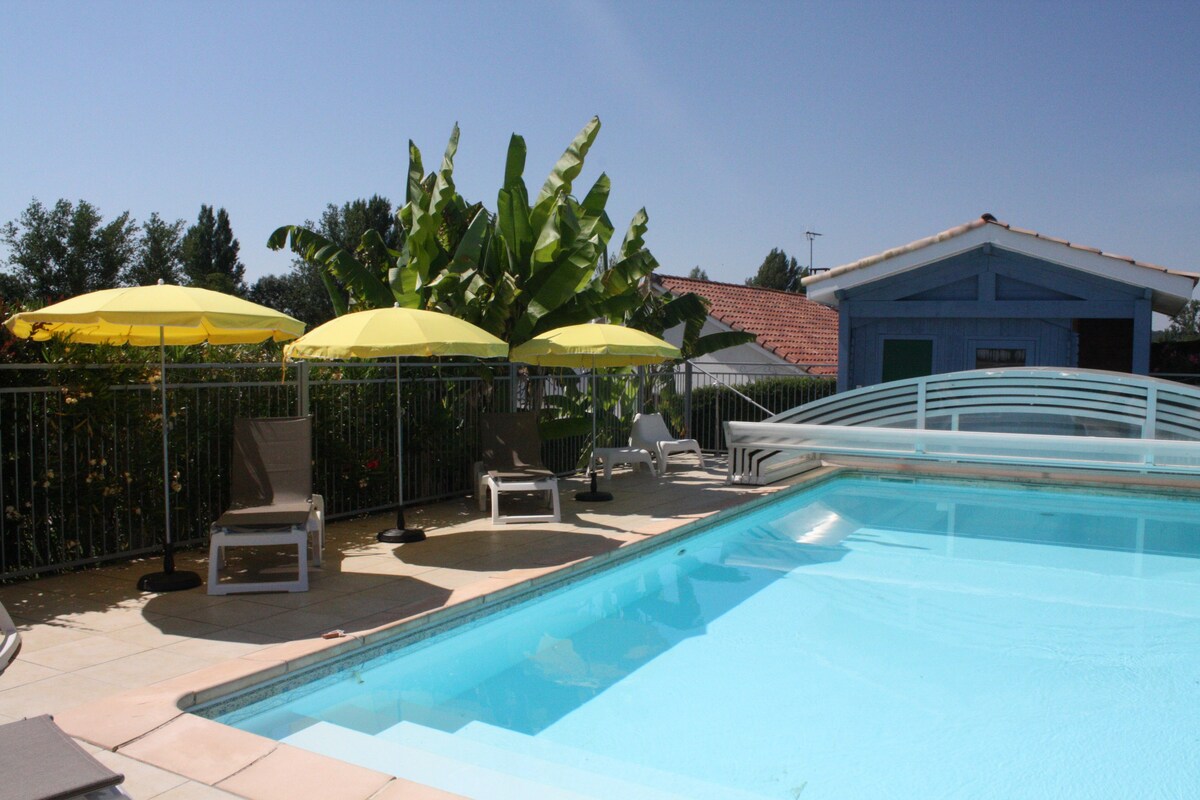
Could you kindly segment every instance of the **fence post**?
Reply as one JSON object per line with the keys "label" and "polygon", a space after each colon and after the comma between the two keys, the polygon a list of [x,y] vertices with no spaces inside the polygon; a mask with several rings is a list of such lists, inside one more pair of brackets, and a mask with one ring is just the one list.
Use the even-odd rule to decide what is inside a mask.
{"label": "fence post", "polygon": [[693,371],[691,361],[685,361],[685,379],[684,402],[684,423],[685,427],[684,436],[691,437],[693,428],[692,421],[692,401]]}
{"label": "fence post", "polygon": [[309,362],[302,360],[296,362],[297,374],[297,415],[303,417],[309,415]]}
{"label": "fence post", "polygon": [[637,371],[638,381],[637,385],[636,406],[636,413],[644,413],[646,400],[645,397],[645,366],[638,366]]}
{"label": "fence post", "polygon": [[516,412],[518,409],[518,397],[517,399],[518,387],[517,383],[518,377],[518,369],[516,363],[509,363],[509,412]]}

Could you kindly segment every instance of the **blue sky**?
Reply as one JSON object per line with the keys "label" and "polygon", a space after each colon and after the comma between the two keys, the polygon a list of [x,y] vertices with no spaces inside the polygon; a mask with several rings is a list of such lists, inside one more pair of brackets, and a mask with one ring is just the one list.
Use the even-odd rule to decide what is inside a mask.
{"label": "blue sky", "polygon": [[409,138],[435,166],[456,120],[462,130],[455,175],[461,193],[494,209],[510,134],[521,133],[529,146],[525,180],[534,194],[566,145],[593,114],[603,125],[577,188],[581,194],[603,170],[613,180],[609,210],[620,236],[638,207],[650,213],[648,242],[666,274],[684,274],[698,264],[715,280],[743,282],[774,246],[808,263],[805,229],[818,231],[813,260],[818,268],[849,262],[968,221],[987,211],[1015,225],[1178,269],[1200,270],[1200,3],[944,3],[593,2],[343,3],[268,2],[70,3],[0,1],[0,221],[15,220],[31,200],[87,199],[109,218],[123,211],[194,221],[201,202],[228,208],[250,278],[287,270],[289,258],[264,247],[274,227],[317,217],[325,205],[378,193],[402,201]]}

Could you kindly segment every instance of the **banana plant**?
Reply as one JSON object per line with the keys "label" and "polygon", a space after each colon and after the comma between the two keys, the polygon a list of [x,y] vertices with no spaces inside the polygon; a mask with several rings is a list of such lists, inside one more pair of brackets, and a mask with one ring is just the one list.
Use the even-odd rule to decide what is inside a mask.
{"label": "banana plant", "polygon": [[394,305],[441,310],[472,322],[514,345],[552,328],[597,319],[627,324],[657,333],[685,321],[685,346],[694,354],[753,339],[738,333],[698,337],[707,309],[694,294],[665,302],[648,291],[647,278],[658,265],[644,242],[649,219],[644,208],[635,214],[611,264],[608,249],[615,230],[605,210],[612,186],[607,175],[601,174],[580,201],[572,192],[600,129],[600,120],[594,117],[583,127],[554,166],[532,203],[523,177],[527,152],[523,137],[511,136],[495,214],[460,197],[452,173],[460,132],[455,124],[438,170],[425,176],[420,150],[410,141],[405,204],[397,213],[403,235],[394,249],[374,230],[366,231],[353,253],[303,226],[282,226],[267,241],[272,250],[289,246],[296,254],[320,266],[336,312]]}

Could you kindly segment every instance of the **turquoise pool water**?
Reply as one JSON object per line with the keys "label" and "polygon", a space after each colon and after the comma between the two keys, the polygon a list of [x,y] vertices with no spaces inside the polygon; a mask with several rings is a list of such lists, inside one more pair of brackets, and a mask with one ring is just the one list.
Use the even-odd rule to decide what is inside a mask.
{"label": "turquoise pool water", "polygon": [[1200,505],[1196,501],[988,485],[841,478],[762,507],[670,547],[487,618],[270,696],[224,703],[203,712],[236,727],[482,800],[526,798],[1137,798],[1197,796],[1200,787]]}

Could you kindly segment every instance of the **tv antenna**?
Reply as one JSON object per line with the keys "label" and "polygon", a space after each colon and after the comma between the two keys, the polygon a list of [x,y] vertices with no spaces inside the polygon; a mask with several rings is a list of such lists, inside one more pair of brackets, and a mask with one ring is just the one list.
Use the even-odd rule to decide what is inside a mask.
{"label": "tv antenna", "polygon": [[809,242],[810,254],[809,265],[808,270],[810,274],[812,274],[813,268],[813,243],[815,238],[823,234],[809,230],[806,230],[805,235]]}

